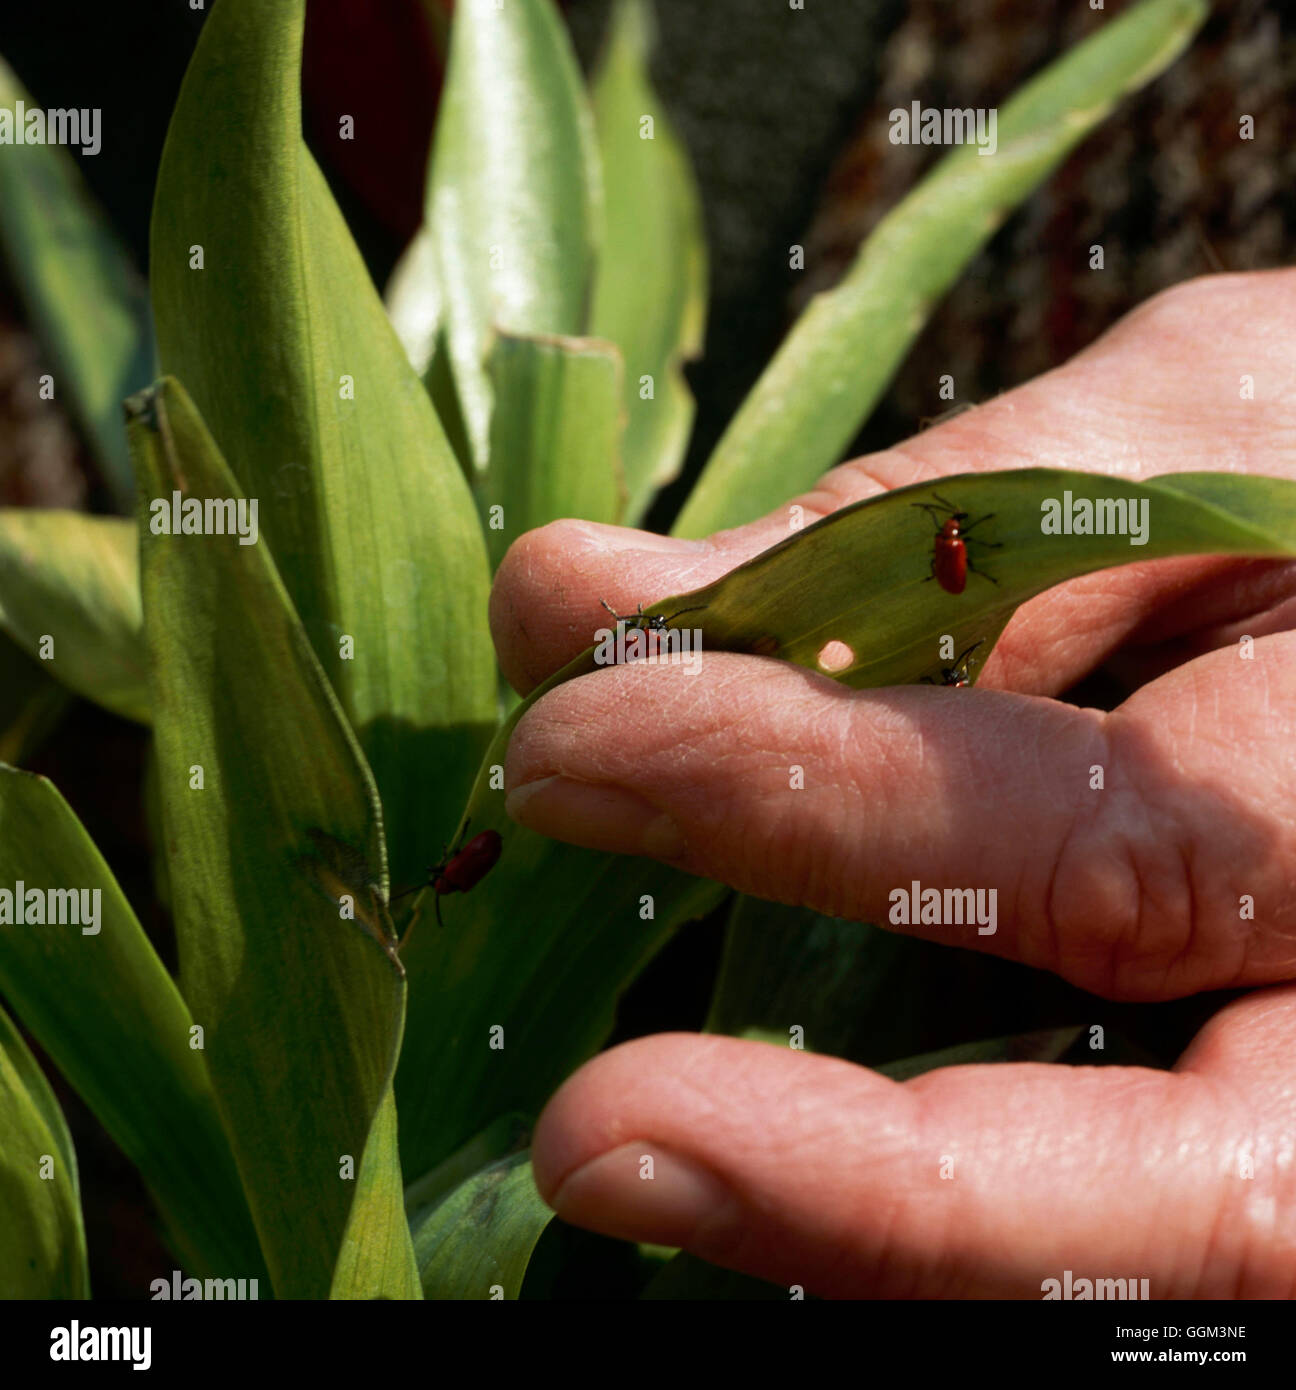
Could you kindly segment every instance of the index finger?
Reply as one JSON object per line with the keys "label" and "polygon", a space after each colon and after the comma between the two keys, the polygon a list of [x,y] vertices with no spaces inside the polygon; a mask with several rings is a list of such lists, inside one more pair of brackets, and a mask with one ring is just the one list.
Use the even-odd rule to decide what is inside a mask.
{"label": "index finger", "polygon": [[[964,472],[1043,466],[1116,474],[1135,480],[1175,471],[1207,469],[1294,475],[1296,466],[1277,445],[1296,430],[1296,270],[1205,277],[1174,288],[1143,305],[1066,365],[880,453],[840,465],[809,490],[759,520],[696,542],[585,522],[557,522],[520,538],[504,558],[491,597],[491,622],[502,669],[516,689],[526,692],[586,647],[604,618],[600,598],[621,612],[706,585],[798,529],[842,507],[891,489]],[[1205,604],[1221,623],[1257,609],[1256,595],[1272,589],[1273,563],[1194,557],[1124,567],[1119,587],[1105,574],[1086,576],[1042,595],[1019,611],[1000,642],[1000,656],[1017,689],[1039,693],[1069,685],[1147,619],[1172,594],[1184,601],[1183,630],[1199,620]],[[1259,374],[1265,383],[1249,399],[1239,383]]]}

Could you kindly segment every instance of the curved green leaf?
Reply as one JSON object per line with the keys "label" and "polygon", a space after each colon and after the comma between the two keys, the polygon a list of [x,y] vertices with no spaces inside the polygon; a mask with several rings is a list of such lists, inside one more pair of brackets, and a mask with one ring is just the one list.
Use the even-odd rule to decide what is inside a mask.
{"label": "curved green leaf", "polygon": [[754,520],[810,486],[837,461],[866,418],[936,303],[1008,214],[1125,96],[1155,78],[1182,52],[1208,13],[1207,0],[1144,0],[1033,79],[997,113],[997,152],[985,157],[971,144],[950,152],[929,177],[876,227],[841,284],[811,302],[730,424],[676,522],[673,533],[692,538]]}
{"label": "curved green leaf", "polygon": [[511,542],[528,530],[567,516],[614,524],[625,502],[619,450],[622,430],[621,357],[615,346],[595,339],[527,338],[502,333],[496,339],[488,362],[496,403],[490,424],[492,465],[478,488],[478,504],[484,519],[492,563],[497,566]]}
{"label": "curved green leaf", "polygon": [[89,1298],[89,1282],[76,1161],[71,1139],[59,1104],[35,1061],[5,1011],[0,1008],[0,1230],[0,1299]]}
{"label": "curved green leaf", "polygon": [[[650,612],[702,604],[705,611],[692,616],[710,647],[768,655],[820,670],[819,655],[828,642],[842,642],[852,654],[842,667],[824,672],[853,687],[874,687],[939,677],[942,666],[979,639],[986,639],[972,665],[974,676],[1017,606],[1039,592],[1079,575],[1121,564],[1183,554],[1296,555],[1296,483],[1282,479],[1225,473],[1172,473],[1141,484],[1106,475],[1038,468],[957,475],[896,490],[848,507],[793,535],[702,590],[657,604]],[[973,523],[986,517],[968,548],[984,574],[970,574],[963,594],[949,594],[930,578],[934,520],[922,507],[940,496],[969,513]],[[1130,534],[1046,534],[1045,504],[1070,500],[1072,506],[1146,508],[1146,543],[1136,544]]]}
{"label": "curved green leaf", "polygon": [[422,379],[457,460],[470,482],[476,476],[461,403],[452,368],[438,272],[436,246],[427,226],[420,228],[398,261],[387,283],[385,300],[392,323],[415,371]]}
{"label": "curved green leaf", "polygon": [[443,296],[437,272],[437,257],[434,239],[426,227],[422,227],[415,235],[395,265],[387,282],[384,299],[392,325],[414,371],[422,378],[428,373],[444,323]]}
{"label": "curved green leaf", "polygon": [[412,1233],[425,1299],[517,1299],[533,1249],[554,1214],[537,1193],[528,1153],[522,1152],[499,1160],[461,1184],[443,1202],[425,1211]]}
{"label": "curved green leaf", "polygon": [[20,881],[26,890],[83,890],[92,909],[97,894],[100,907],[97,932],[70,916],[63,924],[0,924],[0,992],[150,1187],[176,1250],[191,1268],[222,1277],[263,1277],[265,1272],[238,1173],[216,1112],[204,1053],[192,1047],[194,1020],[85,829],[50,782],[31,774],[0,766],[0,887],[12,891]]}
{"label": "curved green leaf", "polygon": [[[673,130],[649,80],[648,60],[654,39],[652,10],[644,0],[617,0],[609,37],[591,91],[604,183],[606,230],[596,278],[590,333],[618,344],[625,360],[624,396],[627,422],[622,455],[628,491],[625,522],[638,525],[655,491],[677,475],[685,454],[696,408],[681,367],[702,350],[707,296],[706,249],[699,198],[686,151]],[[651,395],[645,396],[644,378],[651,378]]]}
{"label": "curved green leaf", "polygon": [[0,509],[0,625],[69,689],[126,718],[148,723],[147,682],[138,578],[138,546],[133,521],[57,510]]}
{"label": "curved green leaf", "polygon": [[453,24],[446,78],[439,108],[427,188],[427,221],[436,251],[453,369],[477,469],[488,466],[492,392],[484,364],[492,328],[525,335],[583,333],[595,254],[600,241],[601,200],[592,127],[579,70],[564,27],[551,0],[459,0]]}
{"label": "curved green leaf", "polygon": [[[154,354],[144,283],[91,197],[68,150],[53,143],[6,144],[0,163],[0,248],[5,252],[32,325],[55,367],[55,400],[66,395],[95,453],[118,505],[125,511],[131,505],[133,481],[121,411],[122,399],[152,379]],[[12,113],[21,100],[29,113],[36,107],[11,70],[0,60],[0,106]]]}
{"label": "curved green leaf", "polygon": [[423,1296],[401,1189],[389,1180],[392,1172],[400,1173],[397,1137],[397,1117],[393,1093],[389,1086],[377,1112],[357,1179],[357,1193],[343,1238],[330,1292],[331,1299],[397,1298],[415,1300]]}
{"label": "curved green leaf", "polygon": [[418,1225],[431,1209],[439,1205],[453,1190],[496,1161],[527,1148],[533,1121],[519,1112],[512,1112],[499,1117],[438,1165],[406,1188],[405,1206],[412,1228]]}
{"label": "curved green leaf", "polygon": [[443,838],[460,807],[496,717],[496,674],[485,614],[490,572],[470,493],[422,385],[411,368],[322,175],[302,141],[299,87],[304,0],[222,0],[208,19],[179,95],[160,168],[150,241],[154,302],[163,367],[184,382],[258,515],[294,605],[374,771],[384,808],[393,870],[405,881],[426,865],[427,844]]}
{"label": "curved green leaf", "polygon": [[53,679],[42,663],[30,657],[7,635],[0,631],[0,762],[17,766],[23,764],[49,737],[74,699],[69,691]]}
{"label": "curved green leaf", "polygon": [[382,897],[386,878],[380,809],[371,775],[288,598],[265,543],[244,546],[236,535],[154,535],[147,529],[148,499],[180,490],[186,499],[239,498],[239,490],[198,414],[179,384],[169,379],[131,403],[130,439],[136,461],[142,537],[141,572],[161,803],[184,994],[204,1032],[208,1064],[277,1296],[323,1297],[347,1240],[345,1279],[399,1297],[406,1289],[407,1261],[376,1270],[360,1258],[391,1243],[390,1213],[403,1191],[382,1108],[399,1050],[404,1011],[404,979]]}

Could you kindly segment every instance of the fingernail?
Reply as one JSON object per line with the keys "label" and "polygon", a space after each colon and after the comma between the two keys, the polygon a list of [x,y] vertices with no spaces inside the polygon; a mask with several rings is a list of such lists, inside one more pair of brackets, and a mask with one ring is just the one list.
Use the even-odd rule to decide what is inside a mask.
{"label": "fingernail", "polygon": [[680,1246],[688,1244],[700,1226],[733,1201],[731,1190],[715,1173],[678,1154],[645,1141],[627,1143],[586,1163],[567,1176],[550,1202],[556,1213],[565,1220],[626,1239]]}
{"label": "fingernail", "polygon": [[555,776],[520,785],[506,796],[505,809],[510,818],[522,825],[555,838],[607,852],[645,855],[666,860],[678,858],[685,848],[684,836],[672,818],[635,793],[614,785],[589,783],[561,776]]}

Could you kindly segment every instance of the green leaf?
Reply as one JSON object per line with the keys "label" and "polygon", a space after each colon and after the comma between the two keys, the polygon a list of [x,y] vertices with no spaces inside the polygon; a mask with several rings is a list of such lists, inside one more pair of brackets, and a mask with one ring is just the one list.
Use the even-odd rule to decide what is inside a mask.
{"label": "green leaf", "polygon": [[436,246],[427,226],[420,228],[393,270],[387,285],[385,298],[391,320],[413,368],[422,378],[443,429],[465,475],[471,482],[475,474],[463,411],[454,379],[443,309],[444,300],[438,275]]}
{"label": "green leaf", "polygon": [[[163,368],[184,382],[248,497],[258,501],[260,525],[312,644],[372,767],[383,802],[393,872],[404,882],[421,870],[457,815],[496,717],[496,673],[486,620],[489,569],[471,495],[428,399],[400,346],[349,232],[301,135],[300,56],[304,0],[222,0],[207,20],[180,93],[161,163],[152,227],[150,263]],[[204,269],[190,269],[194,246],[203,247]]]}
{"label": "green leaf", "polygon": [[519,1112],[512,1112],[498,1118],[428,1173],[408,1186],[405,1193],[405,1208],[412,1226],[417,1225],[427,1213],[455,1189],[492,1163],[527,1147],[531,1129],[531,1121]]}
{"label": "green leaf", "polygon": [[0,1008],[0,1230],[0,1299],[88,1299],[90,1291],[75,1153],[62,1111],[42,1072],[6,1013]]}
{"label": "green leaf", "polygon": [[464,0],[456,6],[446,78],[439,108],[427,188],[427,221],[437,253],[451,360],[477,469],[485,469],[489,457],[492,393],[484,363],[493,328],[524,335],[579,335],[583,333],[602,213],[593,130],[580,75],[567,33],[551,0],[512,0],[499,7],[491,0]]}
{"label": "green leaf", "polygon": [[[69,689],[126,718],[148,723],[147,682],[139,591],[137,541],[133,521],[55,510],[0,509],[0,625]],[[52,656],[41,648],[46,638],[52,639]]]}
{"label": "green leaf", "polygon": [[357,1178],[357,1194],[343,1239],[330,1293],[333,1299],[398,1298],[416,1300],[423,1297],[400,1185],[389,1180],[392,1172],[399,1174],[396,1107],[390,1086],[379,1107]]}
{"label": "green leaf", "polygon": [[217,1116],[204,1052],[192,1049],[193,1018],[92,841],[54,786],[42,777],[0,767],[0,886],[12,891],[21,881],[25,892],[76,889],[100,895],[99,930],[88,934],[72,913],[64,924],[0,924],[0,987],[18,1016],[148,1184],[177,1250],[189,1266],[224,1277],[262,1277],[265,1273],[239,1177]]}
{"label": "green leaf", "polygon": [[[435,924],[430,892],[413,899],[415,916],[402,955],[410,979],[410,1017],[395,1090],[402,1119],[402,1153],[407,1172],[427,1171],[503,1112],[537,1113],[560,1082],[601,1047],[614,1024],[618,998],[681,924],[712,909],[729,890],[718,884],[640,860],[608,855],[547,839],[516,825],[504,815],[502,791],[491,789],[491,766],[503,764],[511,728],[537,697],[564,680],[596,668],[580,658],[518,706],[488,751],[459,836],[495,829],[504,843],[498,863],[472,891],[443,903],[444,929]],[[492,1046],[496,1028],[502,1028],[502,1047]]]}
{"label": "green leaf", "polygon": [[[490,358],[490,377],[496,401],[490,432],[493,464],[480,485],[478,496],[493,564],[497,566],[511,542],[528,530],[567,516],[613,524],[620,514],[625,497],[619,455],[622,420],[620,355],[613,345],[593,339],[527,338],[504,334],[496,339]],[[499,506],[505,524],[500,529],[490,525],[491,507]]]}
{"label": "green leaf", "polygon": [[826,917],[811,911],[742,896],[735,899],[726,932],[724,953],[705,1030],[790,1046],[794,1038],[790,1030],[799,1026],[798,1045],[809,1051],[850,1058],[863,1022],[875,1016],[894,997],[895,977],[892,967],[905,952],[907,939],[866,924]]}
{"label": "green leaf", "polygon": [[[624,396],[627,420],[623,454],[628,491],[627,524],[638,524],[657,489],[679,474],[696,410],[681,367],[702,350],[707,296],[706,249],[699,198],[686,151],[671,126],[649,81],[648,62],[655,35],[651,8],[642,0],[619,0],[591,94],[604,182],[606,229],[596,280],[590,332],[618,344],[625,360]],[[653,397],[643,399],[641,381],[652,377]],[[643,138],[645,116],[652,119],[652,138]]]}
{"label": "green leaf", "polygon": [[437,347],[437,339],[444,322],[444,298],[437,272],[437,257],[434,239],[426,227],[421,227],[393,268],[387,283],[384,296],[389,318],[414,371],[422,378],[427,374]]}
{"label": "green leaf", "polygon": [[43,669],[43,663],[34,660],[5,634],[0,631],[0,763],[20,765],[39,749],[59,723],[74,697]]}
{"label": "green leaf", "polygon": [[[299,622],[265,544],[246,545],[227,535],[154,535],[142,524],[141,571],[160,791],[183,986],[196,1022],[205,1029],[208,1064],[277,1296],[324,1297],[346,1238],[345,1280],[370,1287],[378,1272],[350,1252],[390,1239],[390,1211],[403,1190],[381,1112],[400,1045],[406,988],[383,898],[386,882],[380,808],[369,769]],[[131,437],[144,519],[150,497],[182,490],[186,498],[237,498],[240,492],[190,399],[176,382],[169,380],[132,403]],[[399,1262],[392,1262],[385,1292],[401,1297],[406,1280]],[[349,1158],[359,1178],[342,1176]]]}
{"label": "green leaf", "polygon": [[[824,673],[854,687],[876,687],[936,677],[950,661],[939,656],[940,638],[949,636],[955,654],[984,638],[973,665],[978,670],[1015,609],[1033,595],[1078,575],[1126,563],[1184,554],[1296,556],[1296,484],[1282,479],[1226,473],[1170,473],[1140,485],[1112,476],[1052,469],[1027,469],[956,475],[890,492],[840,510],[771,548],[704,589],[656,604],[649,614],[702,604],[704,610],[688,619],[702,628],[710,648],[768,655],[820,670],[819,655],[828,642],[841,642],[852,653],[843,666]],[[932,519],[922,507],[939,495],[986,523],[967,544],[983,574],[970,573],[963,594],[949,594],[929,578],[934,535]],[[1131,534],[1060,535],[1043,532],[1044,505],[1070,497],[1073,505],[1148,507],[1146,543],[1136,545]]]}
{"label": "green leaf", "polygon": [[[29,319],[55,368],[55,400],[66,397],[96,456],[119,507],[130,508],[133,484],[120,403],[153,376],[153,349],[147,299],[142,280],[91,198],[69,151],[54,143],[6,145],[0,164],[0,240]],[[30,112],[35,106],[11,70],[0,60],[0,107],[12,112],[21,100]]]}
{"label": "green leaf", "polygon": [[524,1152],[501,1159],[460,1184],[443,1202],[425,1211],[413,1229],[413,1241],[424,1293],[426,1299],[492,1299],[499,1288],[506,1299],[517,1299],[533,1249],[554,1214],[537,1193],[528,1153]]}
{"label": "green leaf", "polygon": [[732,421],[677,520],[673,533],[694,538],[753,520],[809,487],[837,461],[869,414],[935,304],[1010,212],[1122,99],[1157,76],[1182,52],[1208,13],[1207,0],[1143,0],[1028,83],[998,113],[996,154],[983,157],[972,144],[951,151],[933,173],[875,228],[842,283],[812,300]]}

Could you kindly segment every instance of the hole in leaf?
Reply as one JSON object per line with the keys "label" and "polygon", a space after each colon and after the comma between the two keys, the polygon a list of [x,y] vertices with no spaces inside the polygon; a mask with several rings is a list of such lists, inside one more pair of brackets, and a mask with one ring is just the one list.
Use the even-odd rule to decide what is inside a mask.
{"label": "hole in leaf", "polygon": [[817,659],[819,666],[826,672],[834,673],[845,669],[854,663],[855,655],[852,649],[843,642],[834,640],[829,642],[819,651]]}

